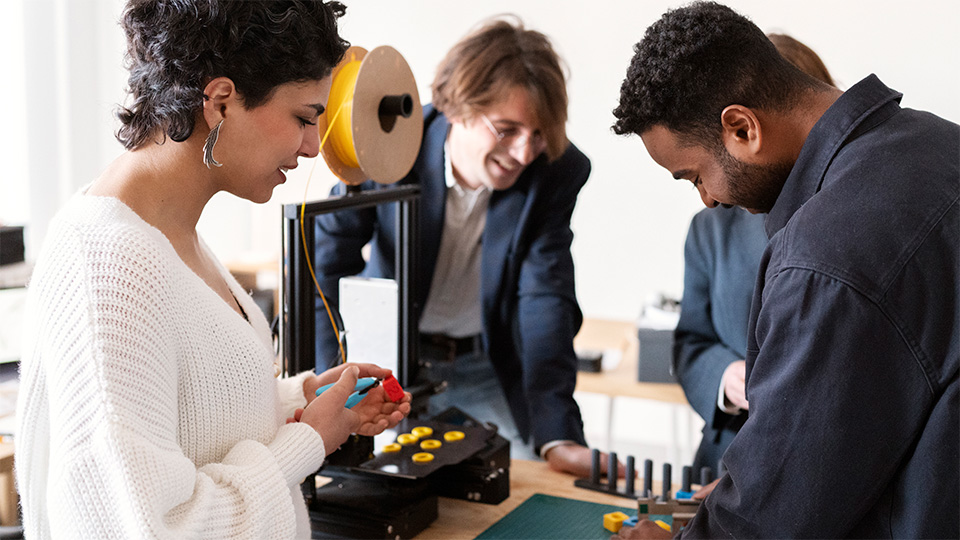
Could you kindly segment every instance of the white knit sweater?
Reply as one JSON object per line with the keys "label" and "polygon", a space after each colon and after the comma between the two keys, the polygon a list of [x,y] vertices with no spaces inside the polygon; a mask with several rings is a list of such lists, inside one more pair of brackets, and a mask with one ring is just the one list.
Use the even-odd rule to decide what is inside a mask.
{"label": "white knit sweater", "polygon": [[309,523],[298,483],[321,466],[325,454],[321,437],[307,424],[283,424],[295,407],[304,405],[301,376],[279,381],[274,378],[273,354],[268,325],[259,309],[223,267],[218,268],[251,320],[249,324],[184,264],[164,235],[116,199],[76,195],[53,221],[30,283],[19,395],[15,466],[27,538],[308,538]]}

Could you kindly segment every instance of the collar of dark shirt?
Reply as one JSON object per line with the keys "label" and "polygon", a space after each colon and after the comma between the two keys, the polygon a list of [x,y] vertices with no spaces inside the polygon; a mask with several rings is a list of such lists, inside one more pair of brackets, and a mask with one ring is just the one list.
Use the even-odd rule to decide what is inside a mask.
{"label": "collar of dark shirt", "polygon": [[808,200],[819,191],[826,171],[833,158],[856,130],[879,109],[891,102],[899,103],[902,94],[889,88],[875,75],[871,74],[843,93],[812,128],[774,206],[766,218],[765,227],[769,238],[782,229],[798,209]]}

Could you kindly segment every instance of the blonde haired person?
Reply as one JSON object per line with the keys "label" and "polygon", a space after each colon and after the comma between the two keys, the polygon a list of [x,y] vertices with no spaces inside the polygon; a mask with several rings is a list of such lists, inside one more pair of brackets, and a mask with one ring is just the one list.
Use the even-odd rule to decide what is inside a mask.
{"label": "blonde haired person", "polygon": [[[590,161],[566,136],[567,98],[564,68],[549,39],[512,16],[489,19],[454,45],[439,65],[432,86],[434,103],[424,107],[424,139],[415,166],[401,184],[417,184],[421,187],[419,272],[417,276],[422,377],[448,383],[448,390],[431,398],[429,408],[436,413],[453,404],[480,421],[494,422],[511,442],[513,457],[544,457],[552,468],[582,476],[590,474],[591,451],[586,447],[580,411],[573,397],[578,367],[572,341],[583,320],[575,294],[570,222],[577,198],[590,173]],[[340,277],[357,274],[374,277],[395,277],[393,266],[396,231],[395,209],[383,207],[371,211],[340,213],[319,218],[316,257],[323,290],[336,291]],[[328,328],[318,324],[318,370],[337,358],[335,340]],[[369,260],[362,258],[360,249],[369,242],[372,248]],[[380,189],[370,182],[362,189]]]}

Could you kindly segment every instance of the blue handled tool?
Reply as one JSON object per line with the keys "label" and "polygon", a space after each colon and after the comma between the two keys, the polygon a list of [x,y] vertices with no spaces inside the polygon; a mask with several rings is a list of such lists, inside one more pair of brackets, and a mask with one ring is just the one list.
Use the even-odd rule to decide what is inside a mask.
{"label": "blue handled tool", "polygon": [[[354,391],[347,400],[345,404],[345,408],[351,408],[362,400],[371,389],[379,385],[381,379],[370,377],[358,379]],[[318,396],[337,383],[330,383],[317,389],[316,394]]]}

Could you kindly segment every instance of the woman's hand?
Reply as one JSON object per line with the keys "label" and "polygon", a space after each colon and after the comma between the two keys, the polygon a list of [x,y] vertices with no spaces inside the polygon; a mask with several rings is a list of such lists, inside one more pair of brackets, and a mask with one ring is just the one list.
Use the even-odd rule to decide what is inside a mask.
{"label": "woman's hand", "polygon": [[[405,392],[403,397],[397,404],[390,401],[381,385],[370,390],[363,399],[351,409],[345,407],[346,401],[354,391],[359,376],[377,377],[390,375],[390,371],[368,364],[344,364],[315,377],[308,377],[304,384],[305,393],[308,388],[308,380],[313,388],[314,399],[309,400],[306,408],[296,410],[292,418],[288,418],[287,422],[303,422],[308,424],[320,434],[328,453],[340,446],[353,433],[371,436],[397,424],[410,412],[410,394]],[[331,372],[337,375],[336,383],[319,396],[315,396],[315,389],[330,382]]]}
{"label": "woman's hand", "polygon": [[391,370],[380,367],[374,364],[358,363],[345,363],[329,369],[318,375],[312,375],[305,378],[303,385],[304,396],[308,405],[316,396],[316,390],[323,386],[334,382],[338,380],[344,370],[352,366],[359,367],[359,373],[358,378],[367,377],[372,377],[380,379],[384,379],[392,374]]}
{"label": "woman's hand", "polygon": [[405,391],[402,400],[396,403],[390,401],[382,384],[368,391],[365,397],[351,409],[360,415],[361,424],[354,432],[360,435],[372,436],[380,433],[389,428],[396,426],[411,411],[411,394]]}

